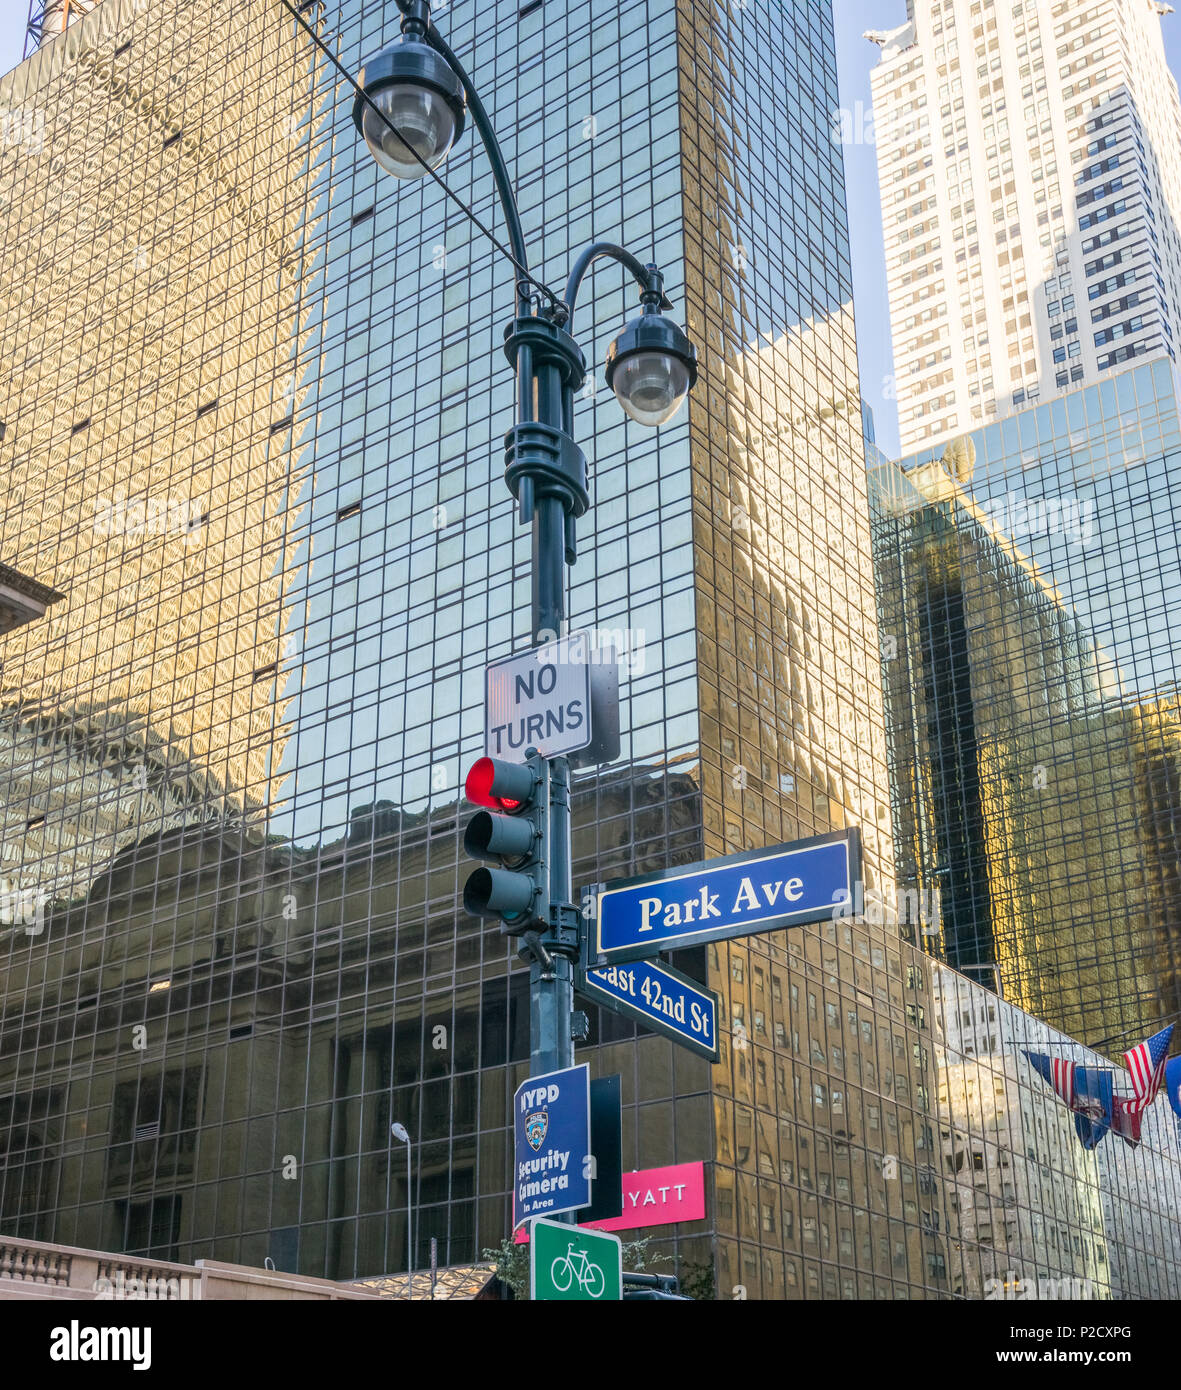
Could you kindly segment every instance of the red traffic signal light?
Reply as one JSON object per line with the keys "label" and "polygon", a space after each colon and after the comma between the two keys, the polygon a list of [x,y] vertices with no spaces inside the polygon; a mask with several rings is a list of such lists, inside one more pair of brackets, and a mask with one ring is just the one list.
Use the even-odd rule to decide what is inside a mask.
{"label": "red traffic signal light", "polygon": [[524,765],[486,757],[477,760],[464,782],[467,799],[482,808],[467,825],[463,843],[468,854],[486,864],[470,875],[463,889],[465,910],[478,917],[500,919],[504,930],[517,936],[535,926],[545,929],[549,923],[549,869],[547,852],[549,805],[549,773],[546,761],[535,753]]}
{"label": "red traffic signal light", "polygon": [[465,794],[468,800],[477,805],[514,814],[533,799],[538,783],[533,771],[528,764],[514,764],[484,756],[474,764],[465,781]]}

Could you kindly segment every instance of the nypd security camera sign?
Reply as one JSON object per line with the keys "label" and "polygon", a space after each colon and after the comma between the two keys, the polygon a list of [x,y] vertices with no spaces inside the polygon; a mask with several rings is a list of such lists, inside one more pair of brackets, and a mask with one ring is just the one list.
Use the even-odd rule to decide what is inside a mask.
{"label": "nypd security camera sign", "polygon": [[564,756],[587,747],[592,741],[591,716],[592,655],[590,633],[581,631],[488,665],[486,675],[485,755],[513,762],[526,762],[527,750],[533,746],[547,758]]}
{"label": "nypd security camera sign", "polygon": [[591,1159],[589,1066],[584,1064],[527,1080],[517,1089],[514,1099],[514,1229],[528,1219],[542,1215],[551,1216],[591,1205],[592,1163]]}

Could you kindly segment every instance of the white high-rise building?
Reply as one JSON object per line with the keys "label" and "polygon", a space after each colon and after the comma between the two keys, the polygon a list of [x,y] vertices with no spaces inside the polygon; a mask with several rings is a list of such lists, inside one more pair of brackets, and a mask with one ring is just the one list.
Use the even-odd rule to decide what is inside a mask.
{"label": "white high-rise building", "polygon": [[1160,25],[1172,6],[1152,0],[907,0],[908,23],[894,30],[866,35],[882,50],[873,88],[901,446],[904,454],[1085,383],[1142,356],[1176,355],[1181,333],[1181,102],[1167,65]]}

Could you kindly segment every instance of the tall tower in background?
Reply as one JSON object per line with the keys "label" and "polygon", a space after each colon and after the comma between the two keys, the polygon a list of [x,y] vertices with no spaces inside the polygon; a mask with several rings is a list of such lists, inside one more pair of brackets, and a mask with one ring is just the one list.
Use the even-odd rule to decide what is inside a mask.
{"label": "tall tower in background", "polygon": [[26,56],[34,49],[51,41],[95,8],[99,0],[29,0],[25,45]]}
{"label": "tall tower in background", "polygon": [[901,447],[904,454],[1013,413],[1144,356],[1176,355],[1181,336],[1181,103],[1165,55],[1159,21],[1172,10],[1157,0],[1031,0],[1011,5],[978,0],[908,1],[908,23],[894,30],[866,35],[882,51],[873,86]]}

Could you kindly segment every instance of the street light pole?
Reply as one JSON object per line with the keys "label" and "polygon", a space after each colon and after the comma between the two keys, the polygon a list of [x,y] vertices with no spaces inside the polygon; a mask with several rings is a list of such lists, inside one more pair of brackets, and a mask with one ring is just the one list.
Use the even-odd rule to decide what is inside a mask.
{"label": "street light pole", "polygon": [[[696,352],[685,333],[663,314],[673,307],[664,294],[662,273],[611,242],[596,242],[578,256],[562,299],[532,277],[512,182],[492,124],[468,74],[432,23],[429,0],[396,0],[403,16],[401,37],[368,62],[359,76],[353,119],[379,165],[400,178],[422,177],[442,162],[470,116],[489,157],[508,232],[509,247],[516,274],[516,314],[505,331],[505,353],[517,376],[516,422],[505,438],[505,480],[517,504],[520,524],[532,527],[532,639],[535,646],[556,640],[563,633],[568,568],[577,561],[576,523],[589,509],[587,460],[574,438],[574,403],[586,380],[586,359],[570,331],[580,287],[595,261],[613,259],[632,275],[641,290],[642,313],[614,342],[607,360],[607,380],[628,416],[654,427],[673,418],[697,380]],[[520,953],[530,961],[531,1075],[540,1075],[573,1065],[573,975],[581,946],[582,917],[573,900],[569,761],[557,756],[549,760],[549,920],[527,935]]]}
{"label": "street light pole", "polygon": [[413,1299],[414,1255],[412,1217],[413,1207],[411,1165],[411,1143],[408,1131],[401,1123],[397,1122],[391,1124],[391,1136],[406,1145],[407,1175],[407,1245],[408,1267],[408,1298]]}

